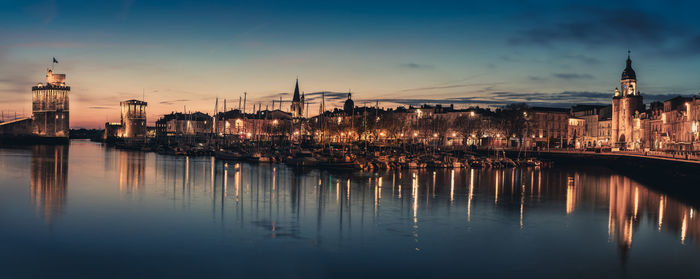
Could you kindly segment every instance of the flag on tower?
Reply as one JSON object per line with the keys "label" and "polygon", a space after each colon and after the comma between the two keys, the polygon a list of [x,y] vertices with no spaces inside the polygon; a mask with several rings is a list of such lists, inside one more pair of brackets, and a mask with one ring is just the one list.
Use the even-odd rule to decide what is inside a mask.
{"label": "flag on tower", "polygon": [[57,58],[53,57],[53,63],[60,63],[55,59]]}

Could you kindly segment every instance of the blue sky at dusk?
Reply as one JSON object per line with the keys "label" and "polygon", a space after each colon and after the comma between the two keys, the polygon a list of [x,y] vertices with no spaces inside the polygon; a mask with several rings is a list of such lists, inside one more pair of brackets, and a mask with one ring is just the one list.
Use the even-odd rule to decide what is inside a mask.
{"label": "blue sky at dusk", "polygon": [[56,73],[66,73],[71,90],[71,122],[74,127],[100,127],[107,121],[118,121],[119,100],[144,97],[149,103],[149,122],[153,123],[161,114],[187,109],[213,113],[215,97],[228,99],[229,107],[237,107],[239,96],[248,91],[248,110],[255,104],[269,105],[281,96],[288,101],[296,76],[311,101],[310,112],[317,113],[318,95],[313,92],[328,91],[331,104],[339,104],[349,89],[357,103],[381,101],[380,106],[428,103],[496,106],[511,102],[526,102],[536,105],[567,106],[572,103],[608,103],[624,66],[627,49],[631,49],[640,89],[647,101],[661,99],[674,94],[693,95],[700,91],[698,68],[700,60],[700,19],[697,15],[698,4],[688,1],[490,1],[468,2],[414,1],[255,1],[251,3],[227,1],[23,1],[3,0],[0,6],[0,109],[6,112],[31,112],[31,86],[42,81],[52,56],[57,58]]}

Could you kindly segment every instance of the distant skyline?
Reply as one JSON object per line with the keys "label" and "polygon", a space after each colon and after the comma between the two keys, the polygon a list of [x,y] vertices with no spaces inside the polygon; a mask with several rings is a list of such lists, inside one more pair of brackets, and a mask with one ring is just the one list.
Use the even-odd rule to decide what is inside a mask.
{"label": "distant skyline", "polygon": [[700,61],[700,18],[695,14],[700,4],[689,1],[592,1],[568,3],[561,1],[499,1],[468,3],[408,1],[256,1],[252,3],[225,1],[59,1],[5,1],[0,4],[0,111],[31,114],[31,86],[44,81],[45,71],[57,57],[56,72],[67,74],[67,84],[71,86],[71,127],[101,128],[106,121],[119,121],[119,101],[146,97],[149,125],[163,114],[184,109],[213,113],[215,97],[228,99],[229,108],[238,107],[238,97],[248,91],[248,110],[255,104],[269,105],[283,97],[283,109],[288,109],[295,78],[299,77],[300,87],[312,103],[308,108],[312,115],[318,112],[318,92],[330,91],[327,107],[339,106],[349,89],[358,105],[379,100],[384,108],[405,104],[434,103],[491,106],[514,102],[563,107],[575,103],[609,103],[620,77],[629,48],[645,102],[662,100],[675,95],[693,95],[699,92],[698,66]]}

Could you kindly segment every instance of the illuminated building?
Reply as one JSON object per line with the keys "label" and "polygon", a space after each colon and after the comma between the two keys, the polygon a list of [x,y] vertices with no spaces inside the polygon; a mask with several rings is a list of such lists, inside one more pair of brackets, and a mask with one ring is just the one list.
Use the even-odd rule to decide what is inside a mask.
{"label": "illuminated building", "polygon": [[585,123],[583,123],[584,129],[576,133],[576,139],[574,140],[571,133],[574,130],[579,127],[569,125],[569,130],[570,132],[569,139],[579,143],[581,148],[605,147],[609,146],[610,130],[610,126],[612,114],[612,106],[610,105],[605,106],[597,105],[576,105],[572,107],[571,112],[573,117],[583,119]]}
{"label": "illuminated building", "polygon": [[104,139],[115,138],[127,138],[131,139],[142,138],[146,136],[147,129],[146,124],[146,109],[147,103],[139,100],[128,100],[120,102],[121,115],[121,119],[120,123],[106,123],[105,128]]}
{"label": "illuminated building", "polygon": [[569,109],[560,108],[534,107],[527,110],[528,115],[526,121],[527,129],[527,134],[524,138],[529,142],[525,145],[532,147],[545,147],[549,148],[556,147],[562,147],[567,143],[569,119],[570,115]]}
{"label": "illuminated building", "polygon": [[70,87],[65,84],[66,78],[65,74],[54,74],[52,70],[48,68],[46,76],[46,84],[40,83],[32,88],[32,124],[32,133],[39,136],[46,137],[54,137],[67,138],[69,135],[69,97]]}
{"label": "illuminated building", "polygon": [[121,111],[121,122],[123,131],[122,136],[126,138],[133,138],[144,137],[146,134],[146,108],[147,104],[145,101],[133,100],[128,100],[120,103]]}
{"label": "illuminated building", "polygon": [[219,136],[236,136],[240,138],[247,138],[261,140],[267,140],[273,137],[279,137],[283,136],[289,132],[292,118],[291,114],[280,110],[262,110],[252,113],[243,113],[238,109],[225,112],[221,112],[216,115],[216,125],[215,129]]}
{"label": "illuminated building", "polygon": [[612,114],[612,133],[611,137],[615,147],[623,149],[634,148],[632,144],[635,138],[634,131],[634,118],[637,113],[644,110],[643,98],[637,88],[636,74],[631,65],[632,62],[628,54],[625,68],[622,73],[620,82],[621,88],[615,89],[612,104],[613,111]]}
{"label": "illuminated building", "polygon": [[186,135],[191,136],[195,135],[211,133],[213,125],[213,118],[207,114],[200,112],[188,113],[190,114],[180,113],[173,113],[165,115],[163,117],[156,121],[156,132],[157,136],[172,136],[179,135],[177,136]]}

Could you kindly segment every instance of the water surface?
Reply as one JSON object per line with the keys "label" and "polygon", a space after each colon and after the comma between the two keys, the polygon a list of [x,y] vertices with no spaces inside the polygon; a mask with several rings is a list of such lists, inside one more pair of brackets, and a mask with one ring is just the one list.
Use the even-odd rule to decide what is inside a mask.
{"label": "water surface", "polygon": [[35,146],[18,149],[0,149],[0,276],[5,278],[146,277],[178,277],[185,278],[240,277],[326,278],[333,277],[565,277],[625,277],[632,278],[675,277],[700,278],[700,222],[695,209],[629,178],[605,169],[556,167],[548,169],[462,170],[339,173],[315,170],[298,172],[278,164],[253,165],[221,162],[209,157],[178,157],[111,149],[86,141],[73,141],[70,146]]}

